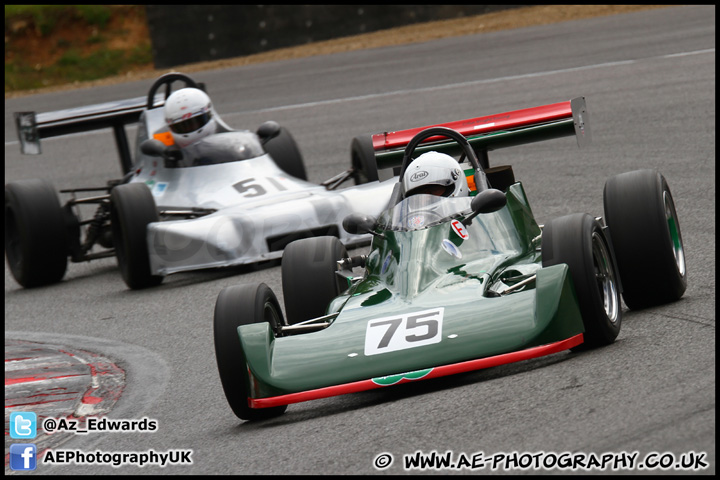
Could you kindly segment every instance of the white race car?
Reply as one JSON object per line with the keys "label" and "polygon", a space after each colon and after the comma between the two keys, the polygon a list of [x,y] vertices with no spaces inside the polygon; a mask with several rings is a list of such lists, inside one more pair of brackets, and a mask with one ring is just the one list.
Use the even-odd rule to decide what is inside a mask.
{"label": "white race car", "polygon": [[[302,155],[290,133],[273,121],[263,123],[256,132],[232,129],[214,112],[218,126],[216,133],[182,150],[168,148],[169,130],[161,108],[171,92],[173,82],[184,82],[185,86],[204,89],[203,85],[180,73],[169,73],[156,80],[145,97],[47,113],[17,112],[15,116],[23,154],[40,154],[40,138],[111,127],[114,132],[124,177],[99,188],[87,188],[59,191],[72,196],[63,207],[51,182],[37,179],[16,181],[5,185],[6,258],[13,276],[25,288],[60,282],[66,272],[68,257],[73,263],[116,255],[125,282],[133,290],[159,284],[165,275],[180,271],[254,263],[279,258],[285,245],[296,239],[319,235],[335,235],[348,247],[368,242],[368,235],[350,235],[341,228],[342,218],[353,212],[379,213],[386,205],[393,187],[390,181],[379,182],[379,176],[392,177],[392,173],[379,173],[371,152],[361,158],[363,140],[366,154],[369,137],[352,141],[354,167],[319,185],[307,181]],[[124,126],[138,122],[134,162],[131,155]],[[98,204],[94,216],[82,220],[79,205]],[[354,178],[356,186],[338,190],[339,184]],[[156,92],[165,85],[165,97]]]}

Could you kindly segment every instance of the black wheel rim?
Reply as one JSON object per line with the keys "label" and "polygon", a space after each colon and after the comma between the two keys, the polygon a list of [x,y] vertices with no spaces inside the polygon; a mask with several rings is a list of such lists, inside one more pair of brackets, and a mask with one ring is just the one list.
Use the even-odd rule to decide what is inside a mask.
{"label": "black wheel rim", "polygon": [[274,332],[276,336],[282,336],[280,328],[283,325],[282,318],[275,305],[272,301],[269,300],[264,303],[263,309],[263,321],[268,322]]}

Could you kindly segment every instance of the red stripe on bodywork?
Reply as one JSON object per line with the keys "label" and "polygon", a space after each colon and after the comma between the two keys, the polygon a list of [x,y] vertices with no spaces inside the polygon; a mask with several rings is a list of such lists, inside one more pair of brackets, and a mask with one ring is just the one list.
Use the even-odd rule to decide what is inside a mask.
{"label": "red stripe on bodywork", "polygon": [[76,375],[64,375],[52,376],[48,375],[44,376],[34,376],[19,378],[5,378],[5,384],[6,386],[18,384],[23,383],[36,382],[48,380],[56,380],[66,378],[71,378],[86,375],[84,374],[78,374]]}
{"label": "red stripe on bodywork", "polygon": [[[422,378],[422,380],[457,374],[531,359],[560,352],[579,345],[583,342],[583,334],[578,334],[568,339],[550,344],[535,347],[524,350],[432,368],[431,372]],[[383,387],[369,379],[335,386],[325,387],[307,391],[265,398],[248,398],[248,405],[252,408],[265,408],[285,405],[363,391]],[[394,385],[408,381],[415,380],[404,380]]]}
{"label": "red stripe on bodywork", "polygon": [[[384,150],[406,146],[414,136],[425,129],[438,126],[447,127],[457,131],[463,135],[468,136],[520,127],[535,124],[572,118],[572,110],[570,101],[519,110],[488,116],[469,119],[393,132],[386,132],[372,135],[374,150]],[[426,139],[423,143],[435,141],[444,138],[437,136]]]}

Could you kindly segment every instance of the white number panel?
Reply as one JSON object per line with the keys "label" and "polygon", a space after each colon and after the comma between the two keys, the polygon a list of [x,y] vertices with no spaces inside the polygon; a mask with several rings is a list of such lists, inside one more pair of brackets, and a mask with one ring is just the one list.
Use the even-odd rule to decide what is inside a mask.
{"label": "white number panel", "polygon": [[380,354],[437,343],[441,341],[442,335],[442,326],[444,307],[423,311],[371,320],[367,325],[365,345],[365,356]]}

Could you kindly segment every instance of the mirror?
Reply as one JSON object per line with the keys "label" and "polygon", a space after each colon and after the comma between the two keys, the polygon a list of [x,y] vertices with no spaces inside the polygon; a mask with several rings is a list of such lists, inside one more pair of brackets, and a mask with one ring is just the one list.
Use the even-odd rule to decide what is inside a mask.
{"label": "mirror", "polygon": [[163,155],[167,148],[162,142],[156,139],[147,139],[141,143],[140,148],[141,152],[146,155],[158,157]]}
{"label": "mirror", "polygon": [[492,213],[502,208],[506,205],[507,201],[506,195],[502,191],[495,189],[488,189],[480,192],[472,199],[471,206],[473,212],[482,213]]}
{"label": "mirror", "polygon": [[342,223],[343,228],[350,234],[361,234],[372,233],[376,225],[376,219],[372,216],[356,213],[346,216]]}
{"label": "mirror", "polygon": [[256,133],[263,143],[267,143],[266,142],[280,134],[281,127],[277,122],[273,121],[267,121],[259,126]]}
{"label": "mirror", "polygon": [[478,193],[471,201],[471,207],[474,212],[462,221],[463,225],[470,225],[473,219],[479,214],[491,213],[499,210],[507,204],[507,197],[502,191],[495,189],[487,189]]}

